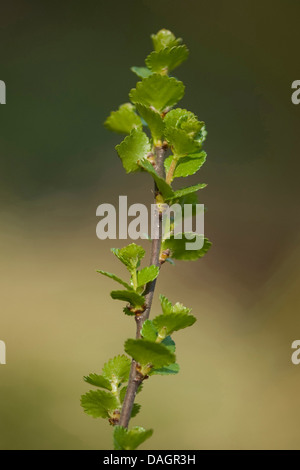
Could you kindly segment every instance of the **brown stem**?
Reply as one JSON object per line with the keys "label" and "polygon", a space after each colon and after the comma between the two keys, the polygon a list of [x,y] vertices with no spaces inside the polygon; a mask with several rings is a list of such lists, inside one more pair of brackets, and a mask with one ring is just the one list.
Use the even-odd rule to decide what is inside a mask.
{"label": "brown stem", "polygon": [[[132,359],[130,374],[127,389],[122,408],[119,423],[119,425],[127,428],[131,417],[132,409],[137,391],[144,377],[137,371],[137,363]],[[141,338],[141,332],[144,321],[149,318],[156,284],[156,279],[147,284],[145,292],[145,304],[146,308],[142,314],[136,316],[136,337],[137,339]],[[159,261],[161,242],[161,217],[159,217],[155,229],[156,235],[152,240],[150,261],[150,265],[154,265],[160,268],[160,259]],[[162,147],[158,147],[155,149],[156,155],[156,162],[155,167],[156,171],[160,177],[164,178],[164,161],[165,151]],[[155,184],[155,197],[158,193],[158,189]]]}

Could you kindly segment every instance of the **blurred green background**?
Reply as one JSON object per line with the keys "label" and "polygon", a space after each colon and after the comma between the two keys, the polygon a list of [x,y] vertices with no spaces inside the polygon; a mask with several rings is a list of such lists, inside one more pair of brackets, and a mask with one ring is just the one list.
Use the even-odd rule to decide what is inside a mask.
{"label": "blurred green background", "polygon": [[[190,60],[175,73],[187,86],[181,105],[194,111],[206,123],[209,133],[205,148],[209,155],[200,180],[209,184],[201,195],[206,207],[206,234],[215,245],[203,260],[193,263],[177,262],[176,266],[164,266],[156,291],[192,307],[198,324],[175,337],[181,372],[177,377],[152,377],[139,398],[143,411],[131,422],[155,429],[154,435],[142,448],[157,449],[195,449],[300,448],[298,431],[300,418],[300,368],[291,364],[291,342],[300,337],[299,301],[300,259],[298,203],[299,193],[300,108],[291,103],[291,82],[300,78],[299,47],[300,3],[292,0],[237,1],[163,0],[42,2],[14,0],[0,2],[0,79],[7,83],[7,105],[0,107],[1,312],[0,337],[7,345],[7,366],[0,366],[0,449],[111,449],[111,430],[105,421],[86,417],[79,405],[79,396],[90,388],[81,376],[100,370],[106,360],[122,351],[123,340],[134,335],[134,324],[122,314],[122,305],[109,297],[113,282],[94,273],[96,268],[125,274],[108,249],[125,244],[121,241],[101,241],[96,238],[96,207],[103,202],[117,202],[119,195],[128,195],[129,202],[151,202],[151,181],[147,175],[127,177],[113,148],[122,138],[109,133],[101,126],[109,112],[128,100],[128,92],[137,80],[128,67],[141,64],[152,47],[149,36],[164,26],[183,38],[191,51]],[[157,299],[153,311],[158,313]]]}

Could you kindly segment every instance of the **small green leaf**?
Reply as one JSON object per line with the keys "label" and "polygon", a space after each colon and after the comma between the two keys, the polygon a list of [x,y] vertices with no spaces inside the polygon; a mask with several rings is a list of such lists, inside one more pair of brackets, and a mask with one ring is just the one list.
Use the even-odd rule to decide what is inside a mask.
{"label": "small green leaf", "polygon": [[131,418],[134,418],[139,412],[141,408],[141,405],[136,403],[134,403],[133,406],[131,414]]}
{"label": "small green leaf", "polygon": [[131,71],[135,73],[138,77],[143,78],[145,78],[151,75],[152,73],[153,72],[146,67],[142,67],[134,66],[132,68],[131,66]]}
{"label": "small green leaf", "polygon": [[145,250],[139,245],[134,244],[136,243],[132,243],[120,249],[114,248],[111,249],[112,253],[124,264],[131,273],[138,268],[141,261],[145,255]]}
{"label": "small green leaf", "polygon": [[132,129],[142,129],[142,122],[139,116],[135,113],[134,106],[130,103],[126,103],[121,105],[117,111],[113,111],[107,119],[104,124],[105,127],[110,130],[118,133],[122,133],[129,134]]}
{"label": "small green leaf", "polygon": [[116,147],[117,152],[120,158],[127,173],[133,172],[140,171],[140,167],[137,162],[145,159],[151,148],[149,140],[146,134],[142,130],[133,129],[129,135],[118,145]]}
{"label": "small green leaf", "polygon": [[114,450],[134,450],[146,440],[152,436],[154,430],[146,430],[141,427],[135,427],[129,430],[121,426],[115,426],[113,435],[114,439]]}
{"label": "small green leaf", "polygon": [[175,104],[183,97],[185,88],[182,82],[164,75],[154,73],[148,77],[137,83],[136,88],[131,90],[129,96],[131,101],[135,104],[141,104],[148,107],[154,107],[157,111],[161,112],[166,108]]}
{"label": "small green leaf", "polygon": [[167,336],[166,339],[165,337],[161,343],[162,344],[168,348],[171,352],[175,353],[176,347],[175,343],[171,337],[172,336]]}
{"label": "small green leaf", "polygon": [[[195,174],[201,167],[204,163],[206,159],[206,153],[203,151],[198,153],[186,156],[179,159],[172,178],[185,177]],[[169,170],[170,166],[173,159],[173,155],[170,155],[165,159],[164,163],[166,174]]]}
{"label": "small green leaf", "polygon": [[183,260],[196,260],[204,256],[207,252],[211,246],[211,242],[208,239],[204,238],[204,243],[202,248],[198,250],[186,250],[185,244],[193,242],[197,239],[203,240],[203,236],[198,234],[193,234],[195,238],[193,239],[188,239],[182,234],[182,239],[175,239],[173,235],[168,239],[166,239],[162,242],[162,246],[161,250],[163,251],[170,248],[171,255],[174,259]]}
{"label": "small green leaf", "polygon": [[158,331],[161,331],[163,328],[166,335],[169,335],[176,331],[183,329],[192,325],[195,323],[196,319],[193,315],[189,315],[181,313],[170,313],[166,315],[162,315],[158,316],[153,319],[153,324]]}
{"label": "small green leaf", "polygon": [[131,290],[132,290],[132,287],[126,283],[126,282],[122,280],[115,275],[111,273],[100,270],[97,270],[97,272],[101,274],[114,280],[124,286],[126,289]]}
{"label": "small green leaf", "polygon": [[115,396],[108,392],[101,390],[97,390],[95,391],[90,391],[81,397],[81,405],[86,413],[91,416],[95,418],[100,417],[105,418],[109,418],[109,411],[112,411],[118,408],[118,402]]}
{"label": "small green leaf", "polygon": [[125,351],[136,361],[142,366],[146,366],[151,365],[158,368],[163,367],[171,363],[175,362],[175,355],[168,350],[164,345],[157,343],[152,342],[144,339],[128,339],[125,343]]}
{"label": "small green leaf", "polygon": [[145,61],[148,68],[153,72],[159,73],[164,72],[169,72],[177,67],[188,58],[189,52],[185,45],[180,45],[182,46],[167,47],[158,51],[154,51],[149,54]]}
{"label": "small green leaf", "polygon": [[84,381],[92,385],[99,387],[104,388],[111,391],[112,388],[109,380],[107,380],[104,376],[93,373],[92,373],[88,375],[90,376],[84,376]]}
{"label": "small green leaf", "polygon": [[153,369],[150,373],[150,375],[174,375],[178,373],[180,369],[179,364],[175,363],[174,363],[162,368],[157,369]]}
{"label": "small green leaf", "polygon": [[141,332],[142,337],[146,340],[150,341],[155,342],[157,338],[157,331],[155,327],[154,326],[152,321],[148,319],[143,324],[143,326]]}
{"label": "small green leaf", "polygon": [[165,131],[165,137],[168,143],[171,147],[173,152],[177,157],[181,157],[198,152],[201,148],[201,143],[200,143],[188,134],[182,129],[174,128],[166,128]]}
{"label": "small green leaf", "polygon": [[192,186],[180,189],[181,190],[174,191],[174,194],[172,198],[169,199],[176,199],[187,195],[195,192],[206,187],[207,185],[203,183],[201,183],[194,186]]}
{"label": "small green leaf", "polygon": [[171,187],[164,179],[159,177],[155,170],[149,161],[145,160],[143,160],[139,162],[140,166],[150,174],[153,178],[160,192],[165,199],[171,199],[174,197],[174,193]]}
{"label": "small green leaf", "polygon": [[[173,305],[165,296],[161,295],[159,297],[162,309],[164,314],[167,315],[173,313],[180,313],[189,314],[191,311],[191,309],[186,307],[181,303],[177,302]],[[167,337],[166,339],[163,341],[166,341]]]}
{"label": "small green leaf", "polygon": [[164,122],[167,129],[172,128],[177,128],[183,130],[188,135],[192,138],[198,139],[200,130],[205,126],[204,122],[198,120],[197,116],[193,113],[185,109],[177,108],[170,110],[165,117]]}
{"label": "small green leaf", "polygon": [[129,378],[131,363],[130,359],[124,355],[119,355],[109,360],[103,367],[102,371],[104,378],[114,383],[114,385],[118,386],[122,383],[127,382]]}
{"label": "small green leaf", "polygon": [[138,103],[136,105],[137,110],[147,124],[150,130],[154,140],[155,141],[161,140],[162,136],[164,132],[164,122],[160,114],[160,113],[149,107]]}
{"label": "small green leaf", "polygon": [[133,311],[132,311],[126,307],[123,308],[123,313],[126,315],[131,316],[135,316],[135,312]]}
{"label": "small green leaf", "polygon": [[141,287],[152,281],[157,278],[157,277],[159,273],[159,267],[158,267],[154,265],[150,265],[152,266],[146,267],[137,272],[137,287]]}
{"label": "small green leaf", "polygon": [[112,291],[110,294],[112,298],[112,299],[124,301],[129,303],[133,306],[142,308],[145,302],[145,298],[141,295],[133,291],[120,290],[118,291]]}
{"label": "small green leaf", "polygon": [[160,50],[165,48],[166,47],[171,47],[179,45],[182,41],[182,39],[180,38],[176,38],[174,34],[170,31],[166,29],[162,29],[156,34],[152,34],[151,37],[155,51],[160,51]]}

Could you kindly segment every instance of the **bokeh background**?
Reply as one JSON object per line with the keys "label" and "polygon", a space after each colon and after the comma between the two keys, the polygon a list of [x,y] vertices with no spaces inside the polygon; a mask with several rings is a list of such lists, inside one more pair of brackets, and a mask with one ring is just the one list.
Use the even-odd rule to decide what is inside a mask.
{"label": "bokeh background", "polygon": [[[79,405],[79,396],[90,388],[81,376],[100,370],[107,358],[122,352],[124,339],[134,335],[134,324],[122,314],[122,305],[109,297],[113,282],[94,273],[96,268],[126,274],[108,249],[123,245],[122,241],[101,241],[96,238],[96,207],[103,202],[117,203],[119,195],[128,195],[129,201],[151,203],[151,181],[147,175],[126,176],[113,147],[121,140],[101,126],[109,112],[128,100],[128,92],[137,80],[128,67],[141,64],[152,48],[149,35],[164,26],[183,38],[191,50],[190,60],[175,73],[187,86],[181,105],[194,111],[207,125],[209,133],[205,148],[209,155],[200,180],[209,184],[201,195],[206,207],[206,235],[213,241],[213,248],[205,258],[193,263],[177,262],[175,267],[165,265],[156,290],[191,307],[199,322],[175,337],[181,372],[177,377],[152,377],[139,397],[143,410],[131,423],[155,428],[154,436],[142,447],[151,449],[299,449],[300,394],[300,368],[291,363],[291,342],[300,337],[299,302],[299,192],[300,108],[291,103],[291,82],[300,78],[299,49],[299,2],[291,0],[209,0],[203,0],[63,1],[46,2],[13,0],[0,2],[0,78],[7,84],[7,105],[0,107],[1,285],[0,339],[7,344],[7,365],[0,367],[0,449],[111,449],[111,430],[105,421],[86,417]],[[152,312],[159,312],[157,299]]]}

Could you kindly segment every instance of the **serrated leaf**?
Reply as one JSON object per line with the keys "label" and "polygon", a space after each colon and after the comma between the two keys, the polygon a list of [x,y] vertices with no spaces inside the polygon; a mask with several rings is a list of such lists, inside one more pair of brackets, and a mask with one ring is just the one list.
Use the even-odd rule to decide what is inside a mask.
{"label": "serrated leaf", "polygon": [[131,316],[135,316],[135,312],[133,311],[132,311],[126,307],[123,308],[123,313],[126,315]]}
{"label": "serrated leaf", "polygon": [[156,111],[147,106],[137,103],[136,106],[137,110],[147,124],[150,130],[153,137],[154,141],[157,141],[161,139],[164,132],[164,122],[159,112]]}
{"label": "serrated leaf", "polygon": [[167,315],[159,315],[153,319],[153,324],[158,331],[164,330],[165,334],[169,335],[176,331],[178,331],[194,324],[197,319],[192,315],[181,313],[170,313]]}
{"label": "serrated leaf", "polygon": [[[163,313],[166,315],[174,313],[178,313],[189,314],[191,311],[191,309],[186,307],[181,303],[177,302],[173,305],[164,295],[160,295],[159,298],[161,305]],[[166,341],[167,337],[166,339],[163,341]]]}
{"label": "serrated leaf", "polygon": [[147,267],[146,267],[137,272],[137,287],[141,287],[154,280],[158,276],[159,272],[159,267],[155,266],[156,265],[152,265]]}
{"label": "serrated leaf", "polygon": [[150,174],[153,178],[160,192],[165,199],[172,199],[174,195],[174,193],[171,187],[164,179],[159,177],[155,170],[149,161],[145,160],[143,160],[139,162],[140,166]]}
{"label": "serrated leaf", "polygon": [[145,302],[145,298],[137,293],[133,291],[120,290],[118,291],[112,291],[110,294],[112,298],[112,299],[117,300],[125,301],[129,303],[133,306],[142,308]]}
{"label": "serrated leaf", "polygon": [[196,192],[201,189],[205,188],[207,185],[203,183],[201,183],[196,185],[180,189],[181,190],[174,191],[174,194],[172,198],[169,198],[173,200],[192,193]]}
{"label": "serrated leaf", "polygon": [[157,331],[155,327],[154,326],[152,321],[148,319],[143,324],[143,326],[141,332],[142,337],[146,340],[150,341],[155,342],[157,338]]}
{"label": "serrated leaf", "polygon": [[135,73],[138,77],[143,78],[145,78],[151,75],[152,73],[153,72],[146,67],[142,67],[134,66],[132,68],[131,66],[131,71]]}
{"label": "serrated leaf", "polygon": [[178,373],[179,373],[180,368],[179,365],[180,364],[174,363],[162,368],[157,369],[153,369],[150,373],[150,375],[174,375]]}
{"label": "serrated leaf", "polygon": [[107,380],[104,376],[93,373],[92,373],[87,376],[84,376],[84,381],[92,385],[99,387],[104,388],[111,391],[112,388],[109,380]]}
{"label": "serrated leaf", "polygon": [[[195,174],[201,167],[204,163],[206,159],[206,153],[203,151],[198,153],[186,156],[179,159],[173,174],[173,179],[180,177],[186,177]],[[166,173],[168,172],[173,159],[173,155],[170,155],[165,159],[164,164]]]}
{"label": "serrated leaf", "polygon": [[175,239],[173,235],[168,239],[165,239],[162,243],[162,251],[170,248],[171,255],[174,259],[183,260],[196,260],[204,256],[207,252],[211,246],[211,242],[208,239],[204,238],[204,243],[201,249],[196,250],[186,250],[186,243],[190,243],[195,241],[198,239],[203,241],[203,236],[198,234],[193,234],[194,239],[187,239],[182,233],[182,239]]}
{"label": "serrated leaf", "polygon": [[201,143],[196,140],[188,134],[182,129],[176,128],[165,128],[165,137],[168,143],[171,147],[173,152],[177,157],[181,157],[198,152],[201,148]]}
{"label": "serrated leaf", "polygon": [[175,343],[171,337],[172,336],[166,336],[161,343],[162,344],[166,347],[172,352],[175,353],[176,347]]}
{"label": "serrated leaf", "polygon": [[197,116],[193,113],[185,109],[177,108],[170,110],[165,117],[164,122],[167,129],[176,128],[183,130],[189,136],[198,140],[200,130],[205,126],[204,122],[198,120]]}
{"label": "serrated leaf", "polygon": [[105,127],[110,130],[118,133],[122,133],[129,134],[132,129],[142,129],[142,123],[141,119],[135,112],[134,106],[130,103],[126,103],[121,105],[117,111],[113,111],[107,119],[104,124]]}
{"label": "serrated leaf", "polygon": [[141,246],[134,243],[132,243],[120,249],[116,248],[111,249],[112,253],[124,264],[130,272],[138,268],[141,261],[145,255],[145,250]]}
{"label": "serrated leaf", "polygon": [[111,273],[103,271],[104,270],[97,270],[97,272],[101,274],[114,280],[124,286],[126,289],[131,290],[132,290],[132,287],[115,275]]}
{"label": "serrated leaf", "polygon": [[153,430],[146,430],[141,427],[135,427],[129,430],[121,426],[115,426],[113,435],[114,441],[114,450],[134,450],[146,440],[153,435]]}
{"label": "serrated leaf", "polygon": [[91,416],[95,418],[100,417],[105,418],[109,418],[109,411],[112,411],[118,408],[118,402],[115,396],[108,392],[101,390],[92,391],[94,390],[88,392],[84,395],[82,395],[81,400],[81,405],[86,413]]}
{"label": "serrated leaf", "polygon": [[157,111],[161,112],[166,108],[175,104],[183,97],[185,88],[182,82],[179,81],[172,77],[171,78],[167,76],[154,73],[148,77],[137,83],[136,88],[131,90],[129,96],[131,100],[134,104],[141,104],[148,107],[154,107]]}
{"label": "serrated leaf", "polygon": [[164,345],[157,343],[152,342],[144,339],[128,339],[125,343],[125,351],[136,361],[142,366],[146,366],[151,365],[157,368],[163,367],[171,363],[175,362],[175,355],[167,349]]}
{"label": "serrated leaf", "polygon": [[180,46],[166,47],[158,51],[154,51],[149,54],[145,61],[148,68],[153,72],[161,73],[162,72],[166,73],[176,68],[188,58],[189,52],[185,44]]}
{"label": "serrated leaf", "polygon": [[142,131],[137,129],[133,129],[129,135],[118,145],[116,147],[117,152],[127,173],[133,172],[140,171],[140,167],[137,162],[145,159],[151,148],[150,142],[146,134]]}
{"label": "serrated leaf", "polygon": [[170,47],[179,45],[182,41],[182,39],[180,38],[176,38],[174,34],[170,31],[166,29],[162,29],[156,34],[152,34],[151,37],[155,51],[160,51],[160,50],[165,48],[166,47]]}
{"label": "serrated leaf", "polygon": [[132,408],[131,417],[132,418],[134,418],[139,412],[141,408],[141,405],[136,403],[134,403]]}
{"label": "serrated leaf", "polygon": [[104,364],[102,371],[104,378],[114,383],[118,387],[122,383],[127,382],[129,378],[131,363],[130,359],[124,355],[119,355],[109,360],[106,364]]}

